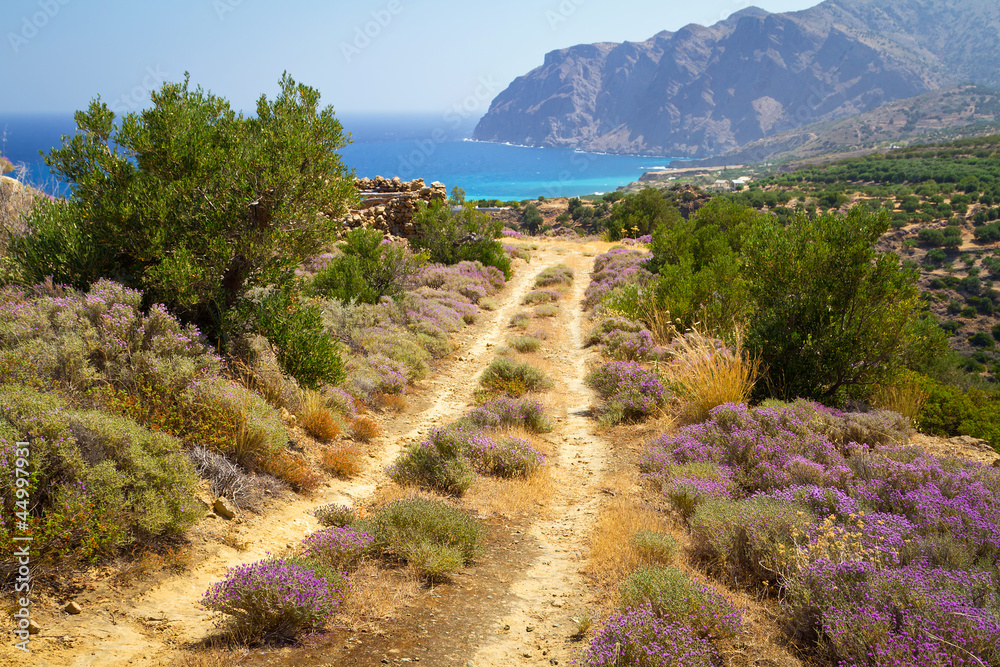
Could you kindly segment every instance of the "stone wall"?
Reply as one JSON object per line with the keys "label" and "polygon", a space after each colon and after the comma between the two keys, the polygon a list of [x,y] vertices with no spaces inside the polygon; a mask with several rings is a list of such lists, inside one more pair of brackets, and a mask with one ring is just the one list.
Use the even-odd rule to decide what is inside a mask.
{"label": "stone wall", "polygon": [[411,237],[416,234],[413,218],[419,201],[429,203],[435,200],[447,200],[446,186],[438,181],[426,186],[423,179],[411,181],[402,181],[398,176],[391,179],[377,176],[373,178],[356,179],[354,184],[361,202],[358,209],[349,211],[344,223],[350,228],[371,227],[395,236]]}

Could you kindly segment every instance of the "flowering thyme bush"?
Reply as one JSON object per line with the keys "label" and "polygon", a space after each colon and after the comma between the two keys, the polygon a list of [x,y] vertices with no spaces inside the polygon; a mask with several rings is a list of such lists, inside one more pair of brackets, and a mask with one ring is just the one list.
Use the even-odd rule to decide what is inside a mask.
{"label": "flowering thyme bush", "polygon": [[374,538],[365,532],[349,526],[334,526],[311,534],[302,541],[304,555],[308,557],[324,563],[338,570],[346,569],[356,564],[366,553],[370,551],[374,543]]}
{"label": "flowering thyme bush", "polygon": [[605,421],[612,423],[629,420],[641,420],[652,415],[656,410],[664,405],[666,398],[666,392],[655,371],[645,368],[636,362],[605,362],[586,377],[586,384],[596,390],[603,401],[601,409]]}
{"label": "flowering thyme bush", "polygon": [[598,256],[595,261],[590,284],[586,289],[583,304],[584,309],[590,309],[598,305],[603,298],[617,287],[623,285],[636,282],[645,283],[651,280],[652,274],[641,267],[650,255],[633,249],[616,248]]}
{"label": "flowering thyme bush", "polygon": [[619,592],[619,608],[627,609],[649,604],[656,615],[664,620],[688,625],[696,636],[714,641],[738,634],[742,626],[742,618],[733,603],[706,585],[689,578],[683,571],[667,567],[640,569],[629,576],[621,586]]}
{"label": "flowering thyme bush", "polygon": [[525,477],[544,465],[544,455],[536,449],[525,439],[510,437],[494,439],[481,434],[477,434],[468,440],[466,446],[467,455],[477,473],[498,477]]}
{"label": "flowering thyme bush", "polygon": [[710,667],[713,663],[714,652],[708,640],[696,636],[686,624],[671,621],[660,618],[648,603],[613,615],[593,639],[585,655],[583,664],[589,667],[617,667],[625,665],[639,667]]}
{"label": "flowering thyme bush", "polygon": [[468,413],[463,419],[478,427],[495,428],[510,426],[517,426],[526,428],[536,433],[544,433],[552,430],[552,423],[545,415],[543,406],[539,401],[531,399],[514,399],[506,397],[500,397],[486,402]]}
{"label": "flowering thyme bush", "polygon": [[791,616],[799,631],[812,633],[815,626],[820,630],[816,652],[846,666],[889,665],[902,664],[915,666],[1000,664],[1000,601],[993,576],[985,572],[958,572],[919,565],[895,569],[881,569],[871,563],[818,561],[808,568],[791,588]]}
{"label": "flowering thyme bush", "polygon": [[345,578],[325,571],[320,575],[315,568],[292,559],[271,558],[254,563],[241,565],[229,569],[224,580],[211,585],[201,600],[203,608],[230,616],[235,634],[248,639],[265,639],[271,637],[291,637],[306,629],[318,627],[334,614],[348,593],[348,583]]}
{"label": "flowering thyme bush", "polygon": [[[723,405],[711,411],[708,422],[685,427],[651,442],[642,456],[641,471],[676,503],[679,488],[697,499],[689,521],[695,556],[728,582],[746,587],[778,585],[787,595],[788,624],[796,641],[821,662],[842,665],[999,664],[997,649],[1000,620],[995,565],[1000,549],[1000,470],[974,462],[930,456],[919,448],[897,445],[906,427],[892,412],[844,413],[804,401],[751,409],[743,405]],[[725,482],[725,493],[713,496],[692,473],[692,466],[714,468]]]}

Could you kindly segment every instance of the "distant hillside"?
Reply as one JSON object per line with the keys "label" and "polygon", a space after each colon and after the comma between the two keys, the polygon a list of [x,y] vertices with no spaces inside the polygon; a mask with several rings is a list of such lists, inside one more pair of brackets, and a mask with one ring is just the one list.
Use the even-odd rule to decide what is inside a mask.
{"label": "distant hillside", "polygon": [[694,163],[684,163],[685,167],[751,164],[765,161],[797,163],[824,157],[830,159],[908,145],[915,142],[938,142],[974,136],[984,136],[1000,132],[1000,92],[983,86],[967,84],[888,103],[867,112],[836,120],[811,124],[752,142],[735,151]]}
{"label": "distant hillside", "polygon": [[990,0],[899,0],[888,7],[874,0],[830,0],[802,12],[772,14],[750,7],[713,26],[688,25],[676,32],[662,32],[643,42],[585,44],[548,53],[542,66],[516,79],[495,100],[474,131],[475,139],[541,146],[571,146],[589,150],[705,158],[737,149],[759,139],[811,124],[866,112],[886,103],[969,82],[1000,88],[1000,63],[993,55],[1000,52],[1000,4]]}

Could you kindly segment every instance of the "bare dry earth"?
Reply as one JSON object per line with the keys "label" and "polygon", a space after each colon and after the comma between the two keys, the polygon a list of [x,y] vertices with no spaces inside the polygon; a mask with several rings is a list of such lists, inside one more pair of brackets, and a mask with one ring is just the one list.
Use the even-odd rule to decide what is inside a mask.
{"label": "bare dry earth", "polygon": [[229,546],[214,540],[200,548],[195,563],[182,572],[133,586],[98,578],[75,598],[85,610],[77,616],[62,613],[54,596],[33,607],[33,614],[43,631],[31,640],[32,653],[26,655],[6,644],[0,649],[0,664],[77,666],[160,665],[191,661],[192,647],[202,646],[216,631],[212,616],[197,604],[208,585],[221,579],[228,568],[286,550],[320,527],[310,512],[327,503],[361,503],[388,483],[383,471],[407,443],[422,439],[431,428],[451,422],[472,407],[476,379],[511,333],[508,324],[540,270],[563,261],[574,269],[577,277],[554,325],[560,334],[545,343],[540,359],[557,387],[543,398],[556,420],[556,430],[548,435],[551,490],[544,502],[535,503],[533,516],[507,517],[482,511],[490,530],[484,557],[448,584],[422,589],[395,621],[374,629],[363,643],[346,631],[347,646],[363,650],[345,652],[336,632],[337,652],[320,646],[234,654],[225,662],[288,660],[288,664],[311,664],[306,654],[313,654],[317,664],[382,664],[381,650],[392,663],[405,658],[396,647],[408,622],[423,640],[411,659],[430,665],[567,664],[577,645],[567,641],[576,620],[596,603],[580,571],[588,533],[598,508],[607,444],[593,434],[588,412],[590,394],[583,384],[587,360],[580,348],[584,317],[579,305],[594,256],[604,245],[544,241],[528,265],[521,265],[500,296],[498,307],[457,337],[460,348],[417,392],[407,412],[382,424],[385,434],[372,448],[366,470],[350,480],[332,480],[312,497],[277,504],[264,516],[243,515],[229,528]]}

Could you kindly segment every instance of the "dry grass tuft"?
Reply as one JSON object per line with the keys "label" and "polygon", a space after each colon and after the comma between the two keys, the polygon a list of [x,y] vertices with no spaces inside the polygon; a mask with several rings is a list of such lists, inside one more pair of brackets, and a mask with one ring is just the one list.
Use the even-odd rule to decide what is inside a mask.
{"label": "dry grass tuft", "polygon": [[379,623],[400,616],[401,608],[417,596],[421,588],[421,579],[411,567],[387,570],[375,563],[362,563],[351,575],[352,588],[351,592],[336,619],[355,631],[364,629],[376,631]]}
{"label": "dry grass tuft", "polygon": [[367,417],[359,417],[353,421],[352,430],[352,434],[355,439],[361,442],[368,443],[381,434],[378,424],[373,420]]}
{"label": "dry grass tuft", "polygon": [[364,457],[364,452],[357,444],[344,442],[332,445],[323,449],[320,455],[320,467],[326,472],[342,478],[348,478],[360,472],[362,468],[361,463]]}
{"label": "dry grass tuft", "polygon": [[307,461],[294,455],[285,448],[261,463],[261,470],[289,484],[295,492],[309,493],[315,490],[322,480],[321,475],[310,466]]}
{"label": "dry grass tuft", "polygon": [[929,397],[929,393],[923,388],[918,380],[910,374],[900,378],[892,384],[880,388],[873,398],[873,402],[876,407],[896,412],[907,418],[912,425]]}
{"label": "dry grass tuft", "polygon": [[397,413],[405,412],[407,406],[405,398],[401,394],[377,393],[374,397],[374,403],[379,409],[391,411]]}
{"label": "dry grass tuft", "polygon": [[749,356],[743,349],[742,331],[737,329],[730,347],[697,326],[689,332],[675,337],[672,347],[673,360],[663,367],[663,372],[682,403],[681,418],[684,422],[693,423],[704,421],[712,408],[725,403],[741,403],[747,400],[754,385],[760,375],[760,360]]}
{"label": "dry grass tuft", "polygon": [[[555,491],[549,463],[526,477],[505,479],[480,475],[463,497],[464,503],[484,515],[495,515],[513,519],[531,510],[537,515],[545,512]],[[551,454],[551,448],[549,444],[525,428],[504,428],[504,434],[528,440],[534,448],[542,452],[549,461]]]}
{"label": "dry grass tuft", "polygon": [[658,533],[672,534],[671,524],[664,514],[642,507],[634,498],[629,498],[621,488],[629,484],[625,476],[620,476],[614,485],[619,487],[614,500],[605,505],[600,512],[592,535],[588,569],[598,583],[608,591],[615,590],[621,581],[638,568],[658,564],[657,560],[632,539],[639,530],[654,531]]}
{"label": "dry grass tuft", "polygon": [[327,408],[325,397],[316,391],[305,390],[300,393],[300,402],[301,408],[298,415],[302,426],[310,435],[323,442],[328,442],[340,435],[340,427],[331,411]]}

